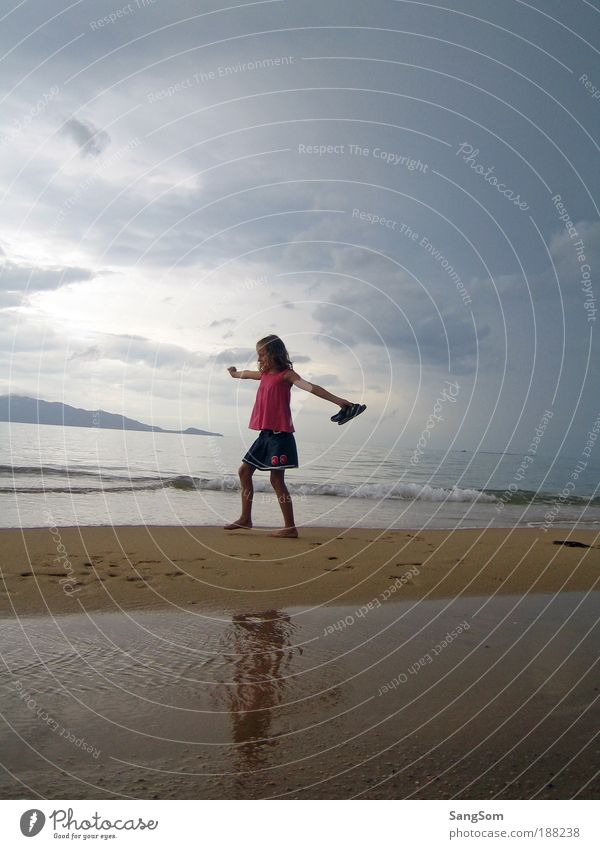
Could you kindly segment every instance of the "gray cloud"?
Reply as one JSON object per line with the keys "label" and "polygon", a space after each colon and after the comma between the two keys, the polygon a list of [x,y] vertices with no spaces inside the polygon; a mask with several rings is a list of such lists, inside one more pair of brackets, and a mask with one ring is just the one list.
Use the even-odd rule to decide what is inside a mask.
{"label": "gray cloud", "polygon": [[69,361],[82,361],[80,362],[90,361],[94,362],[100,359],[103,353],[101,348],[97,345],[94,345],[72,352],[68,358]]}
{"label": "gray cloud", "polygon": [[86,121],[75,118],[71,118],[64,122],[62,129],[62,133],[68,137],[78,146],[81,156],[85,157],[89,156],[96,157],[100,156],[110,143],[110,136],[106,132],[95,127],[90,121]]}
{"label": "gray cloud", "polygon": [[[392,309],[384,298],[374,299],[370,292],[350,294],[341,290],[337,295],[335,305],[324,305],[314,312],[314,318],[320,325],[325,336],[329,335],[345,340],[353,346],[361,343],[381,348],[382,344],[390,349],[389,356],[393,362],[400,354],[404,360],[429,366],[433,365],[444,367],[453,372],[466,373],[475,370],[478,355],[477,342],[473,325],[468,316],[457,312],[447,312],[441,317],[431,310],[404,318]],[[486,325],[478,325],[477,330],[478,343],[490,336],[490,328]],[[388,361],[382,352],[382,361]]]}
{"label": "gray cloud", "polygon": [[0,290],[9,291],[15,291],[23,293],[55,289],[67,284],[92,280],[98,275],[93,270],[76,267],[42,266],[35,266],[6,260],[0,263]]}
{"label": "gray cloud", "polygon": [[207,361],[206,356],[189,350],[179,345],[162,343],[143,336],[124,334],[101,334],[99,338],[99,344],[92,348],[97,354],[97,358],[118,360],[128,365],[142,365],[152,369],[171,369],[176,370],[205,368]]}
{"label": "gray cloud", "polygon": [[209,327],[219,327],[226,324],[236,324],[235,320],[231,318],[224,318],[219,320],[213,320],[209,325]]}
{"label": "gray cloud", "polygon": [[69,266],[65,267],[55,266],[37,266],[25,263],[20,263],[5,259],[6,255],[3,250],[0,255],[0,308],[5,309],[15,308],[27,301],[28,296],[36,292],[54,290],[69,284],[87,282],[97,277],[97,273],[89,269]]}
{"label": "gray cloud", "polygon": [[[7,88],[18,85],[4,105],[6,126],[26,125],[0,164],[8,254],[0,284],[1,303],[19,317],[19,335],[7,333],[4,345],[16,355],[1,362],[30,384],[39,377],[60,392],[68,357],[69,391],[87,392],[86,375],[92,365],[107,380],[103,392],[116,392],[123,366],[140,398],[159,382],[161,398],[179,391],[179,372],[194,370],[187,391],[200,392],[202,364],[255,363],[254,341],[271,326],[287,340],[296,332],[312,335],[311,359],[352,381],[368,363],[369,386],[386,383],[377,368],[389,356],[402,381],[392,406],[426,381],[434,390],[449,368],[476,373],[485,395],[470,406],[467,430],[473,440],[502,387],[502,404],[496,414],[497,446],[527,402],[534,420],[542,404],[576,395],[585,369],[590,326],[584,312],[577,257],[543,183],[560,193],[584,241],[598,298],[600,226],[593,200],[600,190],[592,139],[600,138],[600,110],[577,78],[581,70],[591,77],[594,59],[582,41],[532,7],[518,21],[498,3],[485,21],[464,17],[473,4],[458,0],[449,9],[409,3],[412,35],[384,32],[391,25],[387,4],[342,0],[255,4],[205,15],[189,0],[137,6],[110,25],[91,25],[116,7],[108,0],[80,4],[46,22],[26,6],[18,6],[3,22],[1,39],[11,51],[2,62]],[[480,149],[479,162],[510,183],[532,206],[525,216],[456,154],[456,144],[465,140]],[[193,74],[264,57],[294,54],[291,66],[194,82]],[[97,281],[87,317],[84,290],[67,310],[51,290],[100,278],[99,267],[118,273],[119,288]],[[46,291],[43,306],[60,332],[55,337],[42,321],[36,334],[31,313],[43,299],[26,300],[26,292]],[[375,150],[419,157],[429,165],[424,175],[385,161]],[[132,336],[90,333],[67,346],[74,311],[80,327],[131,329]],[[437,257],[441,254],[457,270],[473,298],[467,308]],[[592,31],[598,15],[589,4],[580,4],[575,30]],[[345,145],[344,153],[300,153],[299,145]],[[202,335],[208,353],[190,352],[178,341]],[[577,415],[585,416],[597,406],[596,392],[585,391]],[[60,96],[29,112],[53,83],[60,86]],[[264,288],[243,287],[244,277],[266,276]],[[535,403],[523,401],[534,370]],[[549,246],[559,279],[558,286],[538,229]],[[94,119],[71,117],[57,137],[61,116],[88,115]],[[429,69],[422,70],[424,48],[431,50]],[[155,333],[175,344],[161,347],[152,337]],[[415,241],[401,232],[403,224],[418,234]],[[565,77],[558,58],[577,72]],[[141,318],[130,305],[144,302]],[[208,358],[223,343],[234,346]],[[40,56],[53,56],[36,72]],[[224,376],[223,399],[232,390]],[[404,65],[397,65],[399,37]],[[349,153],[351,143],[368,153]],[[520,264],[528,274],[531,300]],[[23,255],[12,253],[23,239]],[[436,251],[421,246],[425,236]]]}
{"label": "gray cloud", "polygon": [[233,365],[237,362],[242,363],[256,362],[256,350],[253,348],[247,348],[239,347],[225,349],[214,356],[212,360],[216,363],[226,363],[229,365]]}

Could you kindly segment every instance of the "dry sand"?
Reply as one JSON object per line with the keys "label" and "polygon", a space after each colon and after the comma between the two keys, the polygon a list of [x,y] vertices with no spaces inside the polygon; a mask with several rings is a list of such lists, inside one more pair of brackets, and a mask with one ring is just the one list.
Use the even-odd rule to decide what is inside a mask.
{"label": "dry sand", "polygon": [[[416,532],[317,528],[304,529],[299,539],[276,539],[257,529],[230,532],[210,527],[123,527],[0,530],[0,560],[3,582],[0,592],[0,614],[69,613],[85,610],[103,610],[201,606],[228,611],[333,604],[363,604],[389,591],[388,601],[473,595],[597,589],[600,576],[600,534],[589,530],[502,529]],[[581,543],[581,547],[555,544],[555,540]]]}

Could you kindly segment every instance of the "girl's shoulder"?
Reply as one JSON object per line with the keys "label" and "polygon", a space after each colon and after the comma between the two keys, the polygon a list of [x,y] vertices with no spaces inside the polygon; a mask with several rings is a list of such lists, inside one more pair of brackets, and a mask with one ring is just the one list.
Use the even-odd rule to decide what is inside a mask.
{"label": "girl's shoulder", "polygon": [[291,369],[287,368],[274,372],[268,372],[267,374],[271,381],[276,382],[283,381],[287,381],[288,376],[293,373]]}
{"label": "girl's shoulder", "polygon": [[293,368],[287,368],[278,373],[281,375],[281,379],[287,383],[294,384],[300,377],[294,370]]}

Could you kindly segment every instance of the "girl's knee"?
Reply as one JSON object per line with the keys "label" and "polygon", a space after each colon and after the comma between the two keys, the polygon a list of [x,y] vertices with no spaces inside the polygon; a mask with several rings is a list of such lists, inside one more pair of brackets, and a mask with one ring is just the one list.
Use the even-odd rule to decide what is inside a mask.
{"label": "girl's knee", "polygon": [[238,470],[238,474],[241,480],[248,480],[252,477],[254,470],[252,467],[245,463],[242,463]]}
{"label": "girl's knee", "polygon": [[284,480],[283,474],[279,473],[271,473],[271,484],[275,493],[279,500],[291,501],[291,497]]}
{"label": "girl's knee", "polygon": [[270,482],[274,489],[280,491],[285,488],[284,477],[282,471],[270,471]]}

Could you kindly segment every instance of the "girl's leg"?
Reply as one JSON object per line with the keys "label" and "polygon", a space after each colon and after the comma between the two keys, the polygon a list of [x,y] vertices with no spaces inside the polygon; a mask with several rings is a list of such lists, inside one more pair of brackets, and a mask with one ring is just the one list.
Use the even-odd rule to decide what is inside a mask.
{"label": "girl's leg", "polygon": [[235,522],[229,524],[223,527],[228,530],[234,530],[240,528],[252,528],[252,522],[251,515],[252,511],[253,493],[254,494],[252,477],[255,471],[255,467],[243,462],[238,470],[240,480],[242,509],[240,518]]}
{"label": "girl's leg", "polygon": [[270,480],[279,502],[283,516],[284,522],[284,528],[268,535],[280,537],[298,537],[298,532],[295,525],[293,509],[292,499],[284,480],[285,470],[272,470],[270,474]]}

